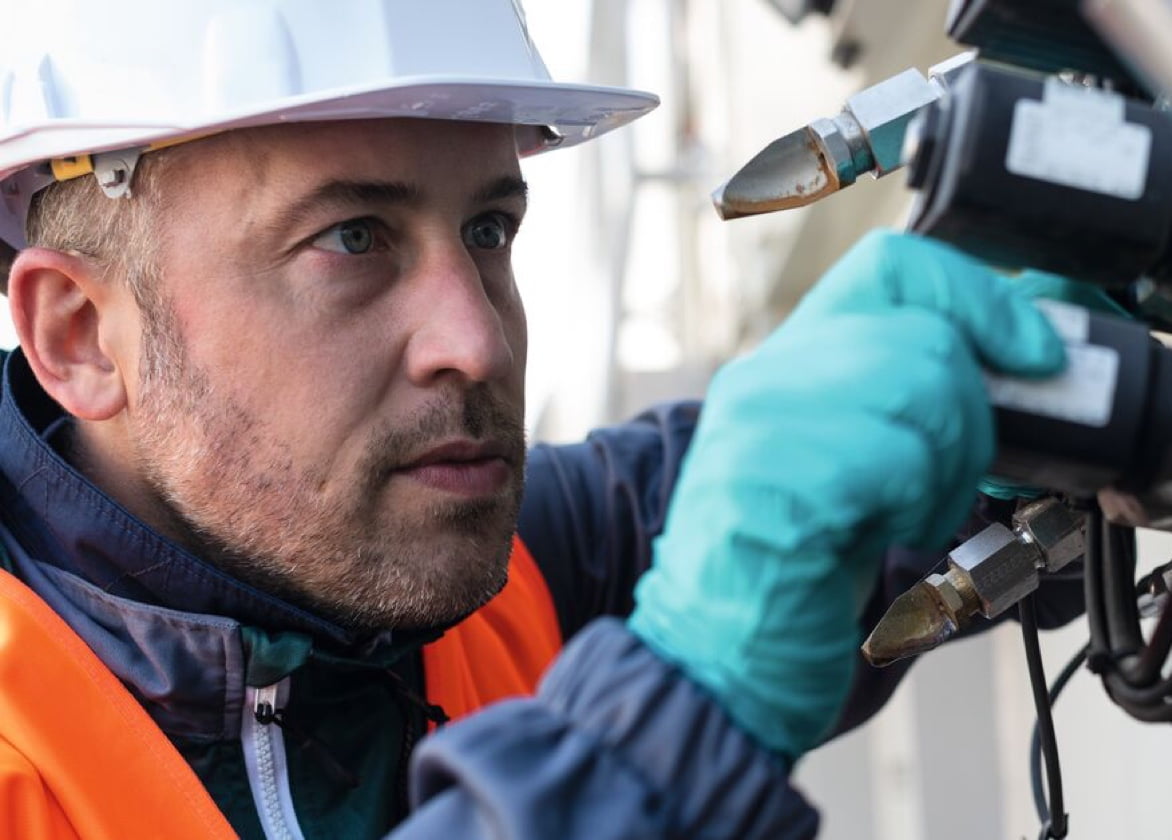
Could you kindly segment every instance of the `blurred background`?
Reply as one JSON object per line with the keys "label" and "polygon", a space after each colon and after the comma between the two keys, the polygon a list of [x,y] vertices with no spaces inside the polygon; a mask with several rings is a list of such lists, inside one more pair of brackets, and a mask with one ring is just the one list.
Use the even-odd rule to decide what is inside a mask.
{"label": "blurred background", "polygon": [[[621,85],[653,91],[664,100],[659,109],[633,126],[585,146],[526,161],[532,208],[516,247],[516,268],[531,323],[528,424],[532,440],[570,441],[664,398],[701,395],[716,365],[752,345],[783,318],[806,288],[863,232],[876,226],[900,226],[910,203],[901,174],[860,183],[808,208],[730,222],[719,222],[708,195],[768,142],[817,117],[834,115],[849,94],[913,65],[921,71],[960,50],[943,37],[947,0],[525,0],[530,28],[555,79]],[[1034,715],[1018,627],[1012,624],[925,656],[881,714],[866,726],[805,758],[797,770],[798,783],[823,813],[823,840],[983,840],[1038,836],[1029,782],[1028,746]],[[1075,678],[1054,709],[1073,838],[1167,838],[1164,780],[1172,763],[1172,742],[1168,728],[1134,723],[1112,705],[1095,679],[1084,671]],[[1042,639],[1047,672],[1051,679],[1086,639],[1082,621]],[[1168,534],[1143,533],[1140,556],[1151,566],[1172,553]],[[16,343],[4,312],[0,319],[0,345]]]}

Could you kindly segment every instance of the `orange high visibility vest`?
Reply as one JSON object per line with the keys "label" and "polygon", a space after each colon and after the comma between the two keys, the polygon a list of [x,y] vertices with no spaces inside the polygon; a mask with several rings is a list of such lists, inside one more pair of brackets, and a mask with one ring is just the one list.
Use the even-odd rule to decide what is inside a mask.
{"label": "orange high visibility vest", "polygon": [[[226,840],[237,836],[189,765],[124,686],[69,627],[39,597],[9,573],[0,573],[0,837],[27,840]],[[551,597],[534,561],[518,538],[514,540],[508,583],[498,596],[423,652],[430,701],[442,704],[454,718],[500,697],[533,692],[542,673],[561,645]]]}
{"label": "orange high visibility vest", "polygon": [[492,702],[512,696],[533,694],[540,677],[561,648],[562,639],[553,602],[544,578],[528,550],[519,538],[515,538],[510,559],[508,583],[492,601],[447,632],[437,641],[422,648],[427,700],[441,706],[453,721]]}

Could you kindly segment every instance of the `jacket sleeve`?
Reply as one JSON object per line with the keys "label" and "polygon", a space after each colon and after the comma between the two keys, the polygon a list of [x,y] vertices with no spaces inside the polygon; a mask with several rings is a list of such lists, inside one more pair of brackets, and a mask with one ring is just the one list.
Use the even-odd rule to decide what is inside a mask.
{"label": "jacket sleeve", "polygon": [[444,837],[543,840],[548,838],[604,840],[686,837],[713,840],[803,840],[816,836],[818,815],[789,785],[786,763],[752,743],[724,714],[711,697],[649,651],[616,619],[601,619],[587,626],[568,646],[547,675],[534,699],[505,701],[434,734],[421,743],[412,760],[413,815],[390,836],[394,840]]}
{"label": "jacket sleeve", "polygon": [[632,594],[635,582],[651,562],[651,540],[661,532],[669,499],[699,415],[699,402],[679,402],[655,406],[629,422],[592,432],[584,443],[569,445],[537,445],[530,451],[525,495],[519,519],[518,532],[543,572],[552,596],[564,638],[569,638],[594,617],[606,615],[625,616],[633,609]]}

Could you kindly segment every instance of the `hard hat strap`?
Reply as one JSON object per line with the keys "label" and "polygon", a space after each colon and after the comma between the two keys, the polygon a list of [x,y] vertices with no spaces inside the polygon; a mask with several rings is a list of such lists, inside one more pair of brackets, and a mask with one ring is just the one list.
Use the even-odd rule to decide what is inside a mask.
{"label": "hard hat strap", "polygon": [[145,153],[204,138],[219,132],[201,132],[154,142],[148,145],[89,154],[84,154],[50,160],[49,165],[53,180],[60,182],[90,174],[94,174],[102,191],[110,198],[130,198],[133,176],[141,156]]}
{"label": "hard hat strap", "polygon": [[131,182],[140,157],[146,148],[141,147],[91,154],[87,154],[55,159],[48,163],[54,181],[60,182],[74,179],[93,173],[104,194],[111,198],[131,198]]}
{"label": "hard hat strap", "polygon": [[131,197],[131,182],[143,150],[139,149],[129,149],[96,154],[91,156],[93,171],[99,185],[105,195],[110,198]]}

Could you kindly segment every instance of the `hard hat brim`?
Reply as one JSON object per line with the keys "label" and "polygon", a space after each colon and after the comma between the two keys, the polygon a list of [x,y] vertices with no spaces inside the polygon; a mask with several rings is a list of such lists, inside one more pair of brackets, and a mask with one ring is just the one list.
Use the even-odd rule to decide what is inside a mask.
{"label": "hard hat brim", "polygon": [[[630,89],[548,82],[434,77],[402,78],[394,84],[367,88],[336,89],[323,96],[322,92],[284,99],[270,108],[242,113],[217,114],[183,123],[127,123],[112,119],[58,120],[51,126],[39,125],[31,130],[17,128],[0,138],[6,153],[0,161],[0,180],[29,165],[60,157],[148,145],[179,137],[283,123],[403,117],[484,122],[549,127],[561,138],[557,145],[561,149],[601,135],[641,117],[659,105],[656,95]],[[545,146],[519,149],[523,155],[542,151]]]}
{"label": "hard hat brim", "polygon": [[531,126],[552,130],[518,135],[518,153],[524,156],[555,147],[564,148],[597,137],[641,117],[660,104],[657,95],[630,89],[561,83],[550,81],[430,76],[400,78],[391,84],[337,89],[284,98],[265,108],[231,113],[204,114],[186,122],[148,123],[111,118],[61,119],[28,127],[15,126],[0,137],[0,187],[9,213],[0,213],[0,237],[16,249],[25,247],[23,221],[31,196],[11,190],[25,178],[22,172],[50,160],[119,149],[139,148],[236,129],[301,122],[391,118],[443,119]]}

